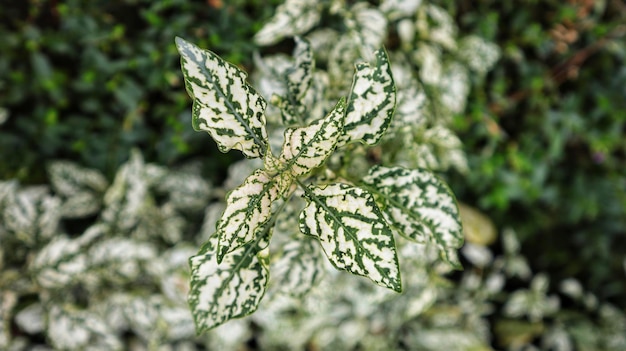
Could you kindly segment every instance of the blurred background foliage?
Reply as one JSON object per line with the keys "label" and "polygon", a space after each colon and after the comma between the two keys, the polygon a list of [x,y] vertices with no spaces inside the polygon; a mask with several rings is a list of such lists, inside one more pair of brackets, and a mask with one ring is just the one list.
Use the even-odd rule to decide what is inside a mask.
{"label": "blurred background foliage", "polygon": [[[617,0],[519,1],[443,1],[437,2],[454,15],[463,34],[474,33],[498,44],[503,52],[500,61],[484,82],[475,82],[466,112],[457,115],[453,124],[465,146],[470,168],[468,175],[451,172],[446,176],[459,199],[482,210],[499,228],[514,227],[522,241],[522,251],[535,272],[548,272],[556,281],[574,276],[599,297],[626,308],[624,261],[626,245],[626,3]],[[135,146],[141,149],[147,162],[173,167],[194,158],[204,160],[204,175],[219,183],[235,156],[219,154],[210,137],[191,130],[189,100],[185,92],[173,38],[181,36],[251,70],[254,47],[251,38],[282,1],[115,0],[111,1],[55,0],[0,1],[0,179],[17,179],[24,184],[46,183],[46,164],[53,159],[70,159],[86,167],[100,170],[110,180]]]}
{"label": "blurred background foliage", "polygon": [[128,159],[131,147],[140,147],[148,160],[171,166],[194,154],[212,159],[208,167],[215,173],[229,161],[216,152],[211,139],[190,129],[189,99],[183,87],[178,55],[173,40],[174,36],[182,36],[214,51],[235,64],[249,65],[254,47],[250,39],[268,17],[272,15],[274,1],[206,1],[172,0],[159,1],[133,0],[99,1],[71,0],[63,1],[43,0],[19,1],[1,0],[0,8],[0,105],[8,114],[6,122],[0,128],[0,179],[16,178],[26,184],[45,182],[45,163],[51,159],[66,158],[99,170],[111,177],[122,162]]}
{"label": "blurred background foliage", "polygon": [[473,91],[466,113],[457,116],[455,124],[466,149],[470,170],[469,175],[452,175],[452,187],[460,198],[481,208],[501,227],[507,224],[515,228],[523,243],[524,251],[534,269],[549,272],[556,278],[577,277],[599,296],[626,305],[623,259],[626,251],[626,2],[611,0],[570,0],[565,1],[527,1],[523,2],[473,1],[449,2],[448,8],[457,18],[461,31],[474,32],[500,45],[503,56],[484,84]]}

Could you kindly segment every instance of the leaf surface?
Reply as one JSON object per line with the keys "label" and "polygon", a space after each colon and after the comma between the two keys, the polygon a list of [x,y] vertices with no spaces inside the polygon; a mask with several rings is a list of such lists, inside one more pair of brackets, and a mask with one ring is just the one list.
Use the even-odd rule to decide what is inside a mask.
{"label": "leaf surface", "polygon": [[303,237],[299,234],[302,237],[294,237],[292,241],[284,245],[283,254],[272,266],[272,272],[276,285],[283,292],[296,297],[302,297],[312,289],[318,281],[324,269],[321,263],[321,255],[318,244],[311,238]]}
{"label": "leaf surface", "polygon": [[303,233],[319,239],[323,249],[332,264],[338,269],[345,270],[354,274],[367,277],[379,285],[401,292],[401,280],[395,243],[391,230],[377,206],[372,195],[362,189],[345,184],[337,183],[321,188],[316,187],[307,189],[305,194],[308,204],[300,215],[300,228]]}
{"label": "leaf surface", "polygon": [[217,238],[214,234],[196,255],[190,258],[191,274],[191,287],[188,299],[198,332],[208,330],[222,324],[231,319],[243,317],[256,311],[257,307],[265,292],[269,276],[267,255],[260,249],[267,246],[268,236],[263,236],[254,241],[235,250],[220,263],[216,261],[215,253],[217,249]]}
{"label": "leaf surface", "polygon": [[263,170],[259,169],[247,178],[242,185],[235,189],[228,195],[226,207],[222,216],[217,225],[217,232],[219,239],[217,258],[220,263],[226,254],[254,240],[263,231],[264,225],[271,219],[273,203],[284,195],[290,186],[292,181],[287,173],[280,173],[274,176]]}
{"label": "leaf surface", "polygon": [[463,244],[462,226],[456,201],[452,193],[445,183],[431,172],[423,169],[413,170],[397,167],[390,168],[377,166],[372,168],[367,176],[363,178],[363,182],[375,190],[379,195],[384,204],[386,216],[390,223],[396,227],[402,235],[417,242],[434,241],[440,250],[444,259],[456,268],[461,268],[455,251]]}
{"label": "leaf surface", "polygon": [[299,123],[304,119],[307,108],[304,100],[308,91],[311,86],[313,77],[314,61],[313,54],[310,43],[306,40],[299,37],[295,37],[296,47],[293,54],[295,61],[293,65],[284,74],[284,78],[287,90],[284,98],[275,94],[272,98],[272,102],[276,101],[277,105],[281,108],[281,113],[284,125],[293,125]]}
{"label": "leaf surface", "polygon": [[325,118],[315,121],[309,126],[297,128],[289,128],[285,131],[283,148],[280,160],[291,169],[291,173],[295,176],[301,176],[308,173],[313,169],[322,165],[334,150],[337,142],[343,131],[343,127],[345,107],[345,100],[341,99],[330,113]]}
{"label": "leaf surface", "polygon": [[267,105],[265,101],[246,81],[247,74],[235,66],[225,61],[211,51],[204,50],[180,38],[176,38],[176,44],[181,57],[181,64],[187,90],[189,94],[193,99],[192,114],[194,129],[207,131],[214,139],[222,152],[226,152],[233,148],[242,151],[245,156],[249,158],[262,157],[265,153],[268,145],[264,111]]}
{"label": "leaf surface", "polygon": [[384,49],[375,51],[376,66],[372,67],[369,63],[361,62],[356,64],[356,71],[347,104],[346,118],[344,126],[345,133],[340,139],[338,147],[353,141],[360,141],[369,145],[374,145],[381,139],[391,122],[396,102],[396,91],[387,54]]}
{"label": "leaf surface", "polygon": [[282,5],[278,6],[275,14],[270,20],[254,37],[255,42],[259,45],[272,45],[284,38],[302,34],[306,32],[318,23],[321,17],[321,12],[322,4],[317,0],[286,0]]}

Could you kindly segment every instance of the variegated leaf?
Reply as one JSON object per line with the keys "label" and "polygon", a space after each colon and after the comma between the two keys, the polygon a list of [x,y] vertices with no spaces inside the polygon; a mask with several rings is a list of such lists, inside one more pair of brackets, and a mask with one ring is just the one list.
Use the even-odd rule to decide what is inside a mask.
{"label": "variegated leaf", "polygon": [[84,310],[79,310],[77,306],[65,306],[53,305],[50,309],[48,317],[48,329],[47,334],[54,349],[65,350],[122,350],[122,342],[107,323],[99,316],[92,312]]}
{"label": "variegated leaf", "polygon": [[379,285],[400,292],[402,288],[395,242],[390,228],[384,219],[371,194],[360,188],[344,184],[338,183],[329,185],[324,188],[308,188],[305,194],[308,203],[300,216],[300,229],[304,234],[312,236],[320,240],[322,248],[332,264],[338,269],[345,270],[354,274],[367,277]]}
{"label": "variegated leaf", "polygon": [[14,233],[17,238],[31,245],[36,244],[43,244],[55,234],[60,220],[60,213],[58,210],[61,202],[59,198],[48,195],[48,191],[46,187],[32,187],[19,191],[5,199],[5,208],[2,214],[3,223],[6,228]]}
{"label": "variegated leaf", "polygon": [[387,19],[378,9],[370,7],[366,2],[359,2],[352,7],[350,11],[351,16],[345,18],[346,25],[351,31],[351,36],[364,56],[369,59],[372,52],[383,45],[383,41],[387,36]]}
{"label": "variegated leaf", "polygon": [[214,139],[222,152],[226,152],[233,148],[242,151],[245,156],[252,158],[263,156],[267,150],[267,136],[264,111],[266,107],[266,101],[246,81],[247,74],[235,66],[223,60],[211,51],[204,50],[182,39],[177,37],[176,44],[181,57],[181,64],[187,90],[189,94],[193,99],[192,114],[194,129],[207,131]]}
{"label": "variegated leaf", "polygon": [[90,227],[79,237],[75,239],[70,239],[62,234],[57,236],[37,253],[29,267],[29,270],[34,273],[35,279],[40,286],[49,289],[56,289],[64,287],[74,282],[83,277],[85,272],[89,269],[88,257],[85,252],[87,247],[97,238],[105,235],[109,228],[105,225],[101,224],[97,224]]}
{"label": "variegated leaf", "polygon": [[384,204],[385,212],[389,221],[397,228],[402,235],[417,242],[434,241],[440,250],[443,258],[456,268],[461,268],[456,253],[456,249],[460,248],[463,243],[462,227],[458,208],[453,194],[443,181],[429,171],[424,169],[410,170],[399,167],[390,168],[375,166],[370,171],[368,175],[363,178],[363,182],[376,192]]}
{"label": "variegated leaf", "polygon": [[146,173],[147,168],[142,155],[138,150],[133,150],[129,160],[119,168],[113,183],[106,192],[104,196],[104,203],[105,207],[102,213],[102,218],[105,222],[114,224],[122,230],[130,230],[136,227],[142,216],[141,215],[149,201],[149,185]]}
{"label": "variegated leaf", "polygon": [[356,71],[347,105],[346,117],[344,127],[345,134],[340,139],[338,147],[353,141],[360,141],[369,145],[374,145],[380,140],[391,122],[396,102],[396,91],[386,50],[382,49],[375,52],[376,60],[376,66],[372,67],[367,63],[362,62],[356,64]]}
{"label": "variegated leaf", "polygon": [[60,207],[60,213],[65,218],[79,218],[94,214],[100,210],[102,201],[101,198],[94,193],[89,191],[80,191],[73,194],[63,201],[62,205]]}
{"label": "variegated leaf", "polygon": [[334,150],[337,142],[343,131],[343,124],[345,116],[345,100],[342,98],[326,118],[315,121],[309,126],[297,128],[289,128],[285,131],[284,142],[280,159],[291,171],[294,176],[301,176],[322,165]]}
{"label": "variegated leaf", "polygon": [[312,83],[314,63],[313,54],[309,42],[299,37],[295,37],[296,47],[293,54],[295,60],[294,65],[287,70],[284,75],[287,88],[286,96],[284,98],[277,95],[272,96],[272,102],[275,102],[281,109],[284,125],[293,125],[301,122],[304,118],[306,107],[304,103],[304,99]]}
{"label": "variegated leaf", "polygon": [[302,297],[312,289],[318,281],[324,269],[320,260],[321,256],[318,245],[311,238],[303,237],[292,237],[292,240],[284,246],[282,256],[271,267],[274,280],[280,291],[295,297]]}
{"label": "variegated leaf", "polygon": [[245,180],[243,184],[228,195],[226,208],[217,226],[217,233],[219,239],[217,259],[220,263],[226,254],[256,239],[265,229],[265,225],[270,219],[273,213],[273,204],[284,195],[291,185],[292,180],[286,172],[272,175],[263,170],[257,170]]}
{"label": "variegated leaf", "polygon": [[132,282],[138,278],[149,261],[158,257],[157,249],[153,244],[122,237],[114,237],[98,241],[89,248],[87,258],[89,272],[99,279],[120,283]]}
{"label": "variegated leaf", "polygon": [[102,193],[107,189],[108,183],[105,177],[99,171],[82,167],[72,162],[66,161],[55,161],[49,165],[48,170],[53,189],[57,193],[71,198],[76,192],[87,191]]}
{"label": "variegated leaf", "polygon": [[461,39],[459,46],[459,55],[467,64],[469,68],[480,74],[484,75],[490,70],[500,57],[500,48],[494,43],[489,42],[478,36],[471,35]]}
{"label": "variegated leaf", "polygon": [[232,252],[221,263],[217,262],[215,255],[217,247],[217,237],[213,236],[200,250],[197,255],[190,258],[191,274],[191,287],[188,299],[198,332],[208,330],[222,324],[231,319],[244,317],[256,311],[257,307],[265,292],[269,277],[267,252],[261,250],[268,245],[269,235],[264,235]]}
{"label": "variegated leaf", "polygon": [[189,171],[177,171],[175,172],[170,172],[161,179],[157,184],[158,189],[168,194],[169,201],[176,209],[187,210],[198,210],[207,206],[211,192],[211,188],[209,183],[202,178],[198,173]]}
{"label": "variegated leaf", "polygon": [[454,62],[443,66],[441,78],[438,83],[438,88],[441,92],[441,105],[454,113],[462,113],[465,109],[467,102],[470,89],[469,71],[461,64]]}
{"label": "variegated leaf", "polygon": [[306,32],[318,23],[321,17],[322,3],[316,0],[286,0],[283,4],[278,7],[274,16],[254,37],[255,42],[261,46],[274,44],[286,37],[296,36]]}

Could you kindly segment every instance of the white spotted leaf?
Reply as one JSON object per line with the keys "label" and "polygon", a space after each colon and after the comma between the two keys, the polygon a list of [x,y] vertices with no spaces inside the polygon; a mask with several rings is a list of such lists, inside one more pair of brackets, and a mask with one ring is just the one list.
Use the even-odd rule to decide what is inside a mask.
{"label": "white spotted leaf", "polygon": [[362,181],[379,196],[379,200],[383,202],[387,220],[404,236],[418,242],[434,241],[441,252],[442,258],[456,268],[461,268],[455,251],[463,245],[462,227],[456,201],[451,191],[442,180],[429,171],[424,169],[411,170],[399,167],[390,168],[375,166]]}
{"label": "white spotted leaf", "polygon": [[354,76],[351,91],[347,103],[346,117],[344,127],[345,134],[340,139],[338,146],[342,146],[353,141],[358,141],[370,145],[374,145],[380,140],[390,124],[393,116],[396,100],[396,90],[387,53],[383,48],[375,52],[376,64],[373,68],[369,63],[361,62],[356,64],[356,72]]}
{"label": "white spotted leaf", "polygon": [[295,37],[296,47],[293,54],[295,61],[293,65],[284,74],[284,79],[287,90],[284,98],[275,94],[272,98],[272,102],[279,106],[281,110],[284,125],[293,125],[302,121],[307,110],[304,99],[311,86],[313,77],[314,61],[313,54],[310,43],[306,40],[299,37]]}
{"label": "white spotted leaf", "polygon": [[376,204],[372,195],[363,189],[340,183],[335,183],[322,188],[316,187],[306,189],[305,197],[308,203],[300,215],[300,228],[303,233],[315,237],[320,241],[322,248],[332,264],[338,269],[369,278],[378,285],[389,288],[398,292],[402,291],[399,267],[395,242],[390,228]]}
{"label": "white spotted leaf", "polygon": [[246,81],[247,75],[244,71],[225,61],[211,51],[204,50],[182,39],[177,37],[176,44],[181,57],[181,65],[185,81],[186,89],[193,100],[192,113],[193,129],[207,131],[213,138],[222,152],[226,152],[233,148],[242,151],[245,156],[249,158],[261,157],[266,153],[268,146],[267,132],[265,128],[265,117],[264,113],[267,103]]}
{"label": "white spotted leaf", "polygon": [[321,255],[319,247],[313,239],[305,237],[292,237],[293,240],[285,244],[283,249],[282,256],[271,266],[275,282],[280,291],[295,297],[302,297],[310,291],[318,282],[324,270],[321,260]]}
{"label": "white spotted leaf", "polygon": [[217,226],[217,233],[219,239],[217,259],[220,263],[226,254],[256,239],[259,234],[263,232],[273,213],[272,208],[273,203],[282,197],[290,187],[292,181],[287,172],[272,175],[263,170],[259,169],[249,176],[242,185],[230,192],[227,198],[226,208]]}
{"label": "white spotted leaf", "polygon": [[287,37],[299,35],[305,33],[318,23],[321,17],[321,12],[323,4],[317,0],[288,0],[277,8],[276,12],[270,20],[254,37],[255,42],[259,45],[272,45]]}
{"label": "white spotted leaf", "polygon": [[325,118],[320,119],[305,127],[295,128],[289,128],[285,131],[284,140],[280,161],[288,167],[294,176],[301,176],[306,174],[315,168],[321,166],[331,154],[335,148],[337,142],[343,131],[345,107],[345,100],[341,99],[330,113]]}
{"label": "white spotted leaf", "polygon": [[236,249],[219,264],[216,259],[215,254],[217,247],[217,236],[212,236],[196,255],[190,258],[191,274],[191,287],[188,299],[196,325],[196,330],[200,332],[211,329],[224,323],[231,319],[244,317],[256,311],[259,303],[265,293],[269,277],[267,252],[260,249],[267,246],[269,235],[259,236],[255,241]]}

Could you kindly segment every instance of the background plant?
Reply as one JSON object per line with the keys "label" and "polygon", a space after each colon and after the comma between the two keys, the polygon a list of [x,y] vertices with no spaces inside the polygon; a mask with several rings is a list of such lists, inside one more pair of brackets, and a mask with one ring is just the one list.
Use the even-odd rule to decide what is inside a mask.
{"label": "background plant", "polygon": [[44,1],[4,2],[0,8],[0,68],[0,105],[5,112],[0,133],[0,179],[16,178],[29,184],[43,183],[46,178],[44,163],[59,158],[76,160],[85,166],[99,170],[111,179],[122,162],[127,160],[133,147],[141,147],[147,160],[166,165],[176,165],[198,155],[211,155],[214,162],[205,164],[208,176],[224,177],[219,170],[229,163],[229,158],[215,152],[215,145],[187,129],[189,117],[186,94],[181,90],[182,80],[179,75],[178,54],[172,39],[176,35],[183,35],[211,48],[231,61],[249,66],[254,45],[248,39],[261,24],[260,19],[271,14],[271,1],[196,2],[185,0],[171,0],[159,2],[126,0],[113,2],[72,0],[63,2]]}
{"label": "background plant", "polygon": [[623,276],[626,181],[624,170],[626,145],[623,137],[626,125],[624,79],[625,52],[623,23],[626,12],[622,3],[613,1],[571,1],[566,4],[555,2],[546,2],[546,11],[538,11],[538,5],[510,6],[488,1],[479,5],[463,2],[446,6],[457,18],[462,31],[474,31],[499,44],[504,56],[481,88],[474,90],[466,113],[457,115],[454,123],[469,153],[468,162],[474,172],[450,178],[451,184],[462,200],[475,204],[488,213],[500,226],[513,225],[522,239],[525,254],[534,258],[531,263],[537,270],[546,271],[561,279],[575,277],[600,297],[624,305],[624,283]]}

